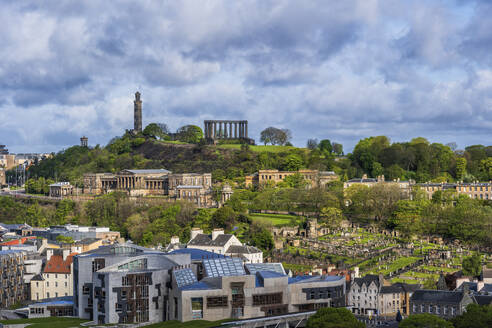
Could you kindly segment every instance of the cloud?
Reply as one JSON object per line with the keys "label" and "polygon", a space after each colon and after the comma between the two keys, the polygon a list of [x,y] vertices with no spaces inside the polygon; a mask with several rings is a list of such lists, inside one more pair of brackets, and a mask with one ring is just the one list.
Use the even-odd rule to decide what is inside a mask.
{"label": "cloud", "polygon": [[144,104],[144,123],[164,122],[174,129],[186,124],[201,124],[204,119],[248,119],[250,135],[257,138],[262,129],[270,125],[292,129],[295,144],[303,146],[308,138],[327,138],[343,143],[348,150],[362,137],[385,134],[396,141],[421,135],[439,142],[456,141],[461,146],[489,141],[492,122],[491,24],[492,6],[488,1],[405,1],[401,0],[293,1],[183,1],[175,2],[137,1],[77,2],[60,0],[55,3],[0,1],[2,22],[0,56],[0,140],[13,151],[55,151],[78,142],[78,136],[87,135],[91,144],[105,144],[113,137],[132,127],[133,92],[140,89]]}

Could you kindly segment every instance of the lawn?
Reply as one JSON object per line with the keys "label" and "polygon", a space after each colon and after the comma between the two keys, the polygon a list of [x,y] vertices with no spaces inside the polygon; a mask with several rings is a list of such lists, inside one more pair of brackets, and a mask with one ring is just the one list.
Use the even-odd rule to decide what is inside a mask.
{"label": "lawn", "polygon": [[391,283],[395,284],[396,283],[401,283],[414,284],[418,284],[421,282],[417,280],[407,279],[397,278],[393,278],[392,280],[391,278]]}
{"label": "lawn", "polygon": [[439,273],[442,272],[449,273],[453,273],[460,270],[453,268],[448,268],[444,267],[430,266],[424,265],[420,267],[422,270],[426,270],[426,271]]}
{"label": "lawn", "polygon": [[176,321],[172,320],[174,321],[170,321],[158,323],[146,326],[144,327],[149,328],[208,328],[217,327],[226,322],[231,320],[212,321],[196,320],[186,322],[182,322]]}
{"label": "lawn", "polygon": [[255,221],[263,223],[270,224],[277,227],[288,226],[292,226],[294,221],[294,225],[298,224],[300,220],[299,217],[291,215],[274,214],[270,214],[254,213],[255,214],[250,214],[250,217]]}
{"label": "lawn", "polygon": [[291,270],[295,272],[308,272],[312,270],[312,266],[307,265],[295,264],[294,264],[283,262],[282,264],[285,270]]}
{"label": "lawn", "polygon": [[[304,148],[299,148],[291,146],[284,146],[260,145],[256,145],[254,146],[249,146],[249,150],[256,152],[267,152],[276,153],[285,152],[296,149],[300,149],[306,151],[308,150]],[[239,150],[241,146],[240,144],[221,144],[223,145],[219,145],[216,147],[223,149],[237,149]]]}
{"label": "lawn", "polygon": [[384,275],[388,275],[390,273],[402,268],[406,267],[406,266],[418,261],[420,259],[416,257],[401,257],[389,264],[387,269],[382,269],[378,272],[373,272],[374,274],[381,273]]}
{"label": "lawn", "polygon": [[24,324],[29,323],[29,328],[60,328],[77,327],[81,327],[80,324],[88,321],[86,320],[82,320],[77,318],[59,317],[51,317],[47,318],[40,318],[26,319],[8,320],[0,321],[1,324],[7,325],[20,324]]}

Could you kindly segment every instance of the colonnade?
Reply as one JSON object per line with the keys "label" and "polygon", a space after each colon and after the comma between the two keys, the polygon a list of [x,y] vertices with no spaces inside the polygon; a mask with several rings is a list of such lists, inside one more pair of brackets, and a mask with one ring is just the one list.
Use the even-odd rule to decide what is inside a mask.
{"label": "colonnade", "polygon": [[217,120],[211,120],[207,121],[204,121],[204,130],[205,138],[210,139],[239,139],[248,138],[248,121],[239,121]]}

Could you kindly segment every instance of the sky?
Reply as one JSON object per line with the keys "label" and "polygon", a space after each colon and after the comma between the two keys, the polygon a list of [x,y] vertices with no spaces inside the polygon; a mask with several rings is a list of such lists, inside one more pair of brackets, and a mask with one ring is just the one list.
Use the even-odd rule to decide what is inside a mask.
{"label": "sky", "polygon": [[152,122],[166,123],[172,131],[188,123],[202,126],[205,119],[249,120],[249,135],[259,142],[260,131],[270,126],[291,129],[295,146],[305,146],[308,138],[329,139],[343,144],[347,152],[362,138],[383,134],[396,142],[422,136],[433,142],[457,142],[459,149],[472,144],[492,144],[492,1],[452,0],[395,1],[391,0],[215,1],[118,1],[20,1],[0,0],[2,27],[0,33],[0,144],[6,144],[11,152],[56,152],[78,143],[82,135],[88,136],[90,145],[106,145],[110,139],[133,127],[133,101],[136,90],[142,93],[144,126]]}

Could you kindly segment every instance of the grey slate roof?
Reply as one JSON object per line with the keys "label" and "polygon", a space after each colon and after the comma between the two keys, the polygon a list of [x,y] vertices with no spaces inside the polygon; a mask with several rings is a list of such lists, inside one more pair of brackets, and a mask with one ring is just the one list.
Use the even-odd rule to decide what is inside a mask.
{"label": "grey slate roof", "polygon": [[188,245],[193,246],[223,246],[234,236],[231,234],[222,234],[218,236],[213,241],[210,235],[202,234],[198,234],[197,236],[188,242]]}
{"label": "grey slate roof", "polygon": [[367,275],[361,278],[355,278],[353,282],[353,284],[357,284],[358,286],[362,286],[364,283],[367,287],[368,286],[373,282],[379,287],[380,285],[379,276],[377,275]]}
{"label": "grey slate roof", "polygon": [[227,249],[226,253],[237,254],[252,254],[259,253],[262,251],[257,248],[252,246],[245,245],[241,246],[237,245],[232,245]]}
{"label": "grey slate roof", "polygon": [[171,173],[171,171],[164,169],[127,169],[123,171],[125,171],[132,172],[130,173],[137,174],[167,174]]}
{"label": "grey slate roof", "polygon": [[452,303],[459,304],[462,300],[465,295],[463,292],[457,291],[452,291],[430,290],[416,290],[411,297],[411,301],[416,302],[420,302],[443,303]]}
{"label": "grey slate roof", "polygon": [[473,297],[475,301],[478,305],[492,305],[492,295],[475,295]]}

